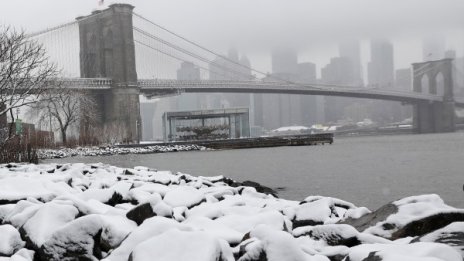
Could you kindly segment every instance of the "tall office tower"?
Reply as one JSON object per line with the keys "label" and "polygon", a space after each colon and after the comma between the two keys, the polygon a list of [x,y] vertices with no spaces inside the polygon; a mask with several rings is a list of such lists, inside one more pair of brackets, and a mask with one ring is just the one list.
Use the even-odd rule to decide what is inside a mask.
{"label": "tall office tower", "polygon": [[436,34],[432,35],[431,35],[424,38],[422,43],[423,53],[423,60],[426,61],[439,60],[444,58],[445,54],[446,39],[444,35]]}
{"label": "tall office tower", "polygon": [[361,61],[361,48],[360,41],[356,40],[352,40],[350,41],[345,41],[339,44],[339,57],[345,58],[351,61],[352,67],[352,79],[344,79],[346,84],[361,86],[363,85],[363,77]]}
{"label": "tall office tower", "polygon": [[[353,64],[351,59],[347,57],[335,57],[330,59],[330,63],[324,67],[321,71],[321,80],[323,84],[346,85],[353,84],[353,80],[357,70]],[[352,98],[330,97],[324,97],[325,121],[328,122],[336,122],[345,118],[344,112],[346,107],[351,103],[355,103]]]}
{"label": "tall office tower", "polygon": [[[201,95],[193,93],[184,93],[177,97],[176,98],[176,110],[180,111],[189,110],[195,110],[199,109],[200,105],[200,99]],[[177,71],[177,80],[186,81],[195,81],[201,79],[200,74],[200,69],[190,62],[182,62],[181,67]]]}
{"label": "tall office tower", "polygon": [[[282,94],[278,96],[277,103],[271,99],[268,103],[271,106],[278,106],[278,115],[270,115],[273,124],[269,125],[274,128],[283,126],[300,125],[302,124],[301,97],[297,95]],[[294,82],[298,80],[297,74],[298,72],[298,56],[295,50],[288,48],[279,48],[272,51],[272,74],[273,80],[281,80]],[[269,109],[264,109],[264,114],[273,111]]]}
{"label": "tall office tower", "polygon": [[[394,52],[393,45],[388,39],[374,39],[370,41],[371,53],[371,59],[368,65],[368,84],[370,88],[390,89],[394,88],[395,84],[394,79]],[[385,101],[369,101],[370,109],[369,107],[370,114],[370,118],[377,122],[386,123],[390,123],[398,119],[401,112],[401,107],[397,102]]]}
{"label": "tall office tower", "polygon": [[[321,96],[317,96],[301,95],[301,105],[302,123],[306,126],[310,126],[316,123],[323,122],[323,101]],[[299,63],[297,75],[298,75],[298,82],[304,84],[317,84],[316,65],[312,63],[307,62],[305,63]]]}
{"label": "tall office tower", "polygon": [[393,44],[389,41],[385,39],[376,39],[371,41],[371,59],[368,65],[368,86],[375,86],[379,88],[394,88],[394,57]]}

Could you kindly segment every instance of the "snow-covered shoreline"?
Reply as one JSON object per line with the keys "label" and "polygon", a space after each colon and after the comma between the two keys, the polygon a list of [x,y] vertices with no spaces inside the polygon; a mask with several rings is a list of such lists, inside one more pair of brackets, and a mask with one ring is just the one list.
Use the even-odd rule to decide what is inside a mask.
{"label": "snow-covered shoreline", "polygon": [[38,149],[38,159],[46,159],[63,158],[79,156],[106,156],[126,154],[142,154],[159,153],[174,152],[189,151],[204,150],[207,148],[193,144],[190,145],[171,145],[167,146],[161,145],[155,145],[139,147],[130,148],[116,147],[112,146],[100,147],[83,147],[71,148],[49,149]]}
{"label": "snow-covered shoreline", "polygon": [[462,261],[464,256],[464,210],[446,205],[438,195],[424,195],[405,198],[386,205],[373,212],[366,208],[339,199],[319,196],[310,196],[300,201],[285,200],[258,191],[269,192],[257,184],[247,183],[250,187],[223,177],[195,177],[187,174],[153,170],[143,167],[125,169],[99,163],[95,164],[12,164],[0,165],[0,261],[54,260],[165,261],[234,261],[287,261],[376,261],[380,260],[393,261]]}

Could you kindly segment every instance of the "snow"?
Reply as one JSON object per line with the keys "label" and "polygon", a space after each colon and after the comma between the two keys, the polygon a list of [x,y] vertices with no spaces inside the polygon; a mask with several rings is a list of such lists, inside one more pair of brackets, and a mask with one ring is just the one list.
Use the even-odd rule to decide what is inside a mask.
{"label": "snow", "polygon": [[133,261],[151,261],[155,255],[157,261],[170,261],[174,260],[179,261],[189,261],[193,260],[212,261],[233,261],[234,259],[232,253],[227,244],[221,244],[220,240],[204,232],[196,231],[181,231],[174,229],[166,232],[158,236],[153,237],[137,246],[131,256]]}
{"label": "snow", "polygon": [[[322,261],[349,256],[351,261],[364,260],[373,250],[384,260],[462,261],[462,247],[452,240],[444,241],[442,236],[452,236],[464,230],[463,220],[431,232],[421,237],[404,237],[394,241],[390,241],[393,230],[386,230],[383,225],[390,222],[398,229],[414,221],[440,213],[464,213],[464,210],[447,206],[438,195],[426,195],[410,197],[393,202],[398,208],[398,212],[360,232],[350,225],[338,223],[350,219],[356,219],[368,214],[370,210],[339,199],[319,196],[310,196],[301,201],[287,200],[257,192],[255,188],[243,186],[230,188],[224,181],[224,177],[197,177],[182,173],[155,170],[140,166],[128,169],[98,163],[94,164],[43,164],[39,165],[23,164],[0,165],[0,206],[0,260],[32,261],[34,256],[42,260],[105,260],[109,261],[152,260],[156,254],[157,260],[186,260],[245,261],[256,260],[264,255],[270,261]],[[143,204],[134,215],[139,215],[139,225],[126,217],[128,212]]]}
{"label": "snow", "polygon": [[9,256],[13,255],[16,251],[22,248],[25,244],[26,243],[22,241],[20,234],[13,226],[9,225],[1,225],[0,228],[0,256]]}
{"label": "snow", "polygon": [[184,151],[201,150],[205,150],[206,148],[201,146],[193,145],[155,145],[151,146],[146,146],[133,148],[113,147],[84,147],[72,148],[50,149],[41,149],[38,153],[39,159],[45,159],[62,158],[78,156],[102,156],[124,154],[139,154],[158,153],[173,152]]}
{"label": "snow", "polygon": [[58,204],[53,202],[49,202],[41,206],[35,214],[24,224],[23,228],[26,232],[31,241],[38,247],[42,246],[43,243],[48,240],[55,231],[69,222],[75,219],[78,214],[78,210],[74,206],[70,205]]}
{"label": "snow", "polygon": [[167,204],[173,207],[185,206],[188,208],[197,205],[204,199],[204,195],[199,190],[192,187],[184,186],[186,187],[178,187],[173,189],[166,193],[164,200]]}
{"label": "snow", "polygon": [[414,243],[406,245],[388,244],[367,244],[354,247],[349,254],[350,261],[362,261],[372,252],[376,252],[376,255],[382,257],[382,261],[399,261],[397,260],[406,261],[462,261],[461,255],[449,246],[443,244],[431,243]]}
{"label": "snow", "polygon": [[464,213],[464,210],[458,210],[450,206],[445,204],[443,200],[436,194],[431,194],[429,195],[424,195],[408,197],[394,202],[392,203],[398,207],[398,212],[389,216],[384,222],[380,222],[375,226],[368,228],[364,232],[388,238],[391,237],[395,230],[387,230],[382,227],[384,223],[393,224],[396,228],[400,228],[413,221],[437,214],[450,213]]}
{"label": "snow", "polygon": [[281,127],[277,129],[271,131],[274,132],[278,132],[295,131],[299,131],[310,130],[310,128],[303,126],[284,126],[286,127]]}

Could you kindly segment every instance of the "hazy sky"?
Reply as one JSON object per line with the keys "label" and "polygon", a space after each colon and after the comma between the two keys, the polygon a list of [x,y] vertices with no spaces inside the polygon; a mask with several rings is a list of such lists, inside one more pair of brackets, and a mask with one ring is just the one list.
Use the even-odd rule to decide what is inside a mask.
{"label": "hazy sky", "polygon": [[[309,61],[317,63],[318,69],[328,63],[330,57],[339,55],[335,44],[347,38],[358,38],[363,40],[362,59],[364,63],[369,60],[368,39],[374,37],[387,37],[395,43],[395,63],[397,68],[406,67],[411,63],[422,60],[421,40],[424,35],[438,33],[446,36],[448,48],[456,49],[459,55],[464,55],[464,0],[133,0],[113,1],[105,0],[105,5],[115,2],[124,2],[133,4],[137,13],[176,32],[219,52],[224,52],[232,46],[249,55],[253,66],[259,69],[269,71],[270,65],[269,50],[278,45],[288,45],[300,49],[300,62]],[[98,0],[0,0],[0,22],[21,27],[27,30],[34,31],[71,21],[77,16],[89,14],[92,10],[98,8]]]}

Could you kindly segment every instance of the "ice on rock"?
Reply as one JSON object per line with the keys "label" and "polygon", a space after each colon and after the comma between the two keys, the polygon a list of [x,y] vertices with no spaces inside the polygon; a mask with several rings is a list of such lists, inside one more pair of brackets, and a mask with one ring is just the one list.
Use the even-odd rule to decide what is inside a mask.
{"label": "ice on rock", "polygon": [[20,233],[13,226],[9,225],[0,225],[0,256],[10,256],[23,247],[24,247],[25,243],[21,238]]}
{"label": "ice on rock", "polygon": [[234,261],[231,249],[227,244],[221,243],[221,239],[218,239],[204,232],[198,231],[181,231],[176,229],[172,229],[160,235],[155,236],[140,244],[135,248],[130,257],[130,260],[135,261],[151,261],[155,255],[157,261],[170,261],[174,260],[179,261],[189,261],[193,260],[212,261]]}

